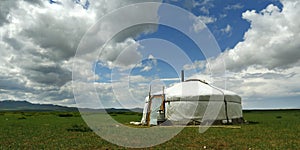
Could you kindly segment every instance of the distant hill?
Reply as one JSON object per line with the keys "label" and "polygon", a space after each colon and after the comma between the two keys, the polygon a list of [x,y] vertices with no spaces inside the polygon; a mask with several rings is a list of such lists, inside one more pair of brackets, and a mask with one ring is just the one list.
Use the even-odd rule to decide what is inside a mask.
{"label": "distant hill", "polygon": [[[56,105],[50,104],[34,104],[27,101],[20,101],[7,100],[3,101],[0,101],[0,111],[78,111],[78,108],[74,107],[69,107]],[[144,110],[140,108],[128,109],[116,109],[112,108],[108,109],[96,109],[82,108],[80,109],[84,111],[97,112],[141,112]]]}
{"label": "distant hill", "polygon": [[0,111],[78,111],[78,109],[74,107],[69,107],[61,106],[50,104],[34,104],[27,101],[18,101],[7,100],[3,101],[0,101]]}

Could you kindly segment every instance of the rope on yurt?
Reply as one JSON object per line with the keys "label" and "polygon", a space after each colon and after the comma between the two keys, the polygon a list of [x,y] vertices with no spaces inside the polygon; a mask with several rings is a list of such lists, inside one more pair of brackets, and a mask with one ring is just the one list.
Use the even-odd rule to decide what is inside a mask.
{"label": "rope on yurt", "polygon": [[219,91],[223,94],[223,98],[225,99],[223,99],[225,107],[225,112],[227,123],[228,125],[229,123],[228,111],[227,102],[225,97],[225,93],[221,90],[218,88],[211,85],[207,83],[204,83],[215,89]]}
{"label": "rope on yurt", "polygon": [[223,94],[224,99],[223,99],[225,107],[225,112],[227,123],[228,125],[229,121],[228,112],[227,102],[225,97],[225,93],[220,89],[211,85],[204,80],[196,79],[188,79],[190,80],[186,80],[185,82],[192,81],[198,81],[204,84],[206,84],[211,87],[219,91]]}

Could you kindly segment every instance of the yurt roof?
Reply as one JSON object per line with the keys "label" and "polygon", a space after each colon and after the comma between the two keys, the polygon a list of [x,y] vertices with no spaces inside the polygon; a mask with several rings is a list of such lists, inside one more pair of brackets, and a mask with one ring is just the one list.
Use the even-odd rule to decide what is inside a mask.
{"label": "yurt roof", "polygon": [[195,80],[191,80],[193,81],[187,81],[175,84],[175,85],[171,87],[166,89],[165,92],[168,95],[176,96],[174,95],[183,96],[190,96],[209,95],[236,95],[236,93],[222,89],[218,88],[203,82]]}
{"label": "yurt roof", "polygon": [[[226,90],[216,87],[205,82],[200,80],[195,79],[193,80],[188,80],[183,82],[177,83],[170,87],[165,89],[165,91],[164,91],[167,96],[186,97],[195,96],[200,96],[219,95],[237,95],[236,93]],[[154,95],[158,95],[163,93],[159,92],[158,93],[154,93]]]}

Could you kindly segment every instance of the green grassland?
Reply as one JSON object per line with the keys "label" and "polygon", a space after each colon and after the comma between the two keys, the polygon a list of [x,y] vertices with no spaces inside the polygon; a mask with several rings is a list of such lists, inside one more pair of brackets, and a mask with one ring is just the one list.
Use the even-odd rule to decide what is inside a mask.
{"label": "green grassland", "polygon": [[[171,140],[167,142],[149,149],[238,149],[300,149],[300,110],[281,110],[279,111],[244,111],[244,118],[250,122],[249,124],[243,124],[240,129],[224,128],[210,128],[204,133],[200,134],[197,127],[189,127],[185,129]],[[102,139],[89,129],[78,112],[0,112],[0,149],[126,149],[110,143]],[[121,123],[126,124],[130,121],[139,121],[142,115],[138,113],[113,113],[110,115]]]}

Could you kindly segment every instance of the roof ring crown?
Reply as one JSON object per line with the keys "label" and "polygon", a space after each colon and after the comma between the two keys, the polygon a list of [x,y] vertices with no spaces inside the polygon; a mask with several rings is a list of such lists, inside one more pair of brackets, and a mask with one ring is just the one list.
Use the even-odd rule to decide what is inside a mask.
{"label": "roof ring crown", "polygon": [[196,81],[198,81],[205,84],[209,84],[204,80],[196,79],[187,79],[189,80],[185,80],[185,82]]}

